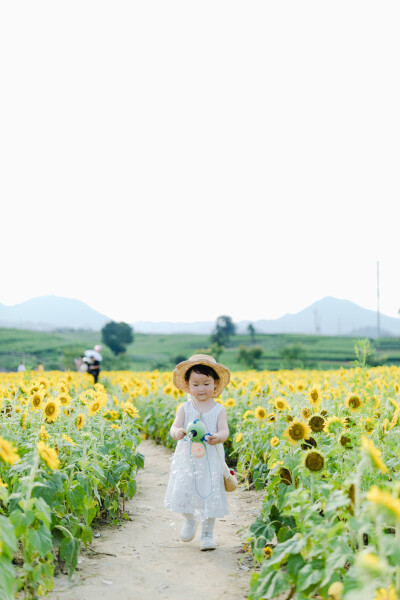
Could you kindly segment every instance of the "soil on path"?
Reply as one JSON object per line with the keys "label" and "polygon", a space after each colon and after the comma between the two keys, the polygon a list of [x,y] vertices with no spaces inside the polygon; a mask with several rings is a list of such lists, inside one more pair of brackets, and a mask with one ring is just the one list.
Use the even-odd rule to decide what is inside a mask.
{"label": "soil on path", "polygon": [[127,503],[126,508],[132,519],[118,527],[104,527],[97,531],[101,536],[93,539],[93,543],[81,552],[77,571],[71,580],[61,575],[56,577],[54,589],[47,600],[153,600],[159,598],[163,600],[217,600],[226,597],[232,600],[243,600],[247,598],[251,563],[241,551],[246,531],[261,509],[261,498],[259,493],[240,489],[228,495],[230,514],[223,519],[218,519],[215,528],[215,537],[218,545],[216,550],[205,552],[199,550],[200,527],[193,541],[186,543],[180,542],[179,533],[182,523],[181,515],[165,510],[163,502],[168,480],[170,451],[149,441],[143,441],[139,449],[145,455],[145,468],[137,473],[137,492],[133,499]]}

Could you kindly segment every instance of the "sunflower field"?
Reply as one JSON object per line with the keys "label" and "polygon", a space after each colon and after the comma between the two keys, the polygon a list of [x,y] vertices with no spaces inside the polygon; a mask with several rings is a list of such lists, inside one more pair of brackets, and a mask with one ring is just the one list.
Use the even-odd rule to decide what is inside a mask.
{"label": "sunflower field", "polygon": [[[253,555],[254,571],[251,577],[249,599],[255,600],[278,598],[352,600],[394,600],[400,597],[400,448],[400,369],[396,367],[357,368],[332,371],[300,370],[271,372],[233,372],[230,385],[217,400],[226,407],[231,435],[225,446],[228,463],[235,466],[243,487],[259,488],[263,497],[262,512],[250,529],[245,547]],[[136,405],[141,413],[143,433],[168,446],[175,445],[168,433],[178,405],[186,398],[173,388],[171,375],[155,373],[144,375],[144,382],[136,382]]]}
{"label": "sunflower field", "polygon": [[[350,600],[394,600],[400,597],[400,484],[398,476],[400,465],[400,369],[396,367],[359,367],[334,371],[300,370],[268,372],[246,371],[233,373],[229,386],[217,400],[226,406],[231,436],[224,445],[228,463],[234,465],[242,487],[260,490],[263,508],[244,539],[243,552],[251,556],[254,567],[250,580],[249,599],[255,600],[279,598]],[[149,437],[171,448],[175,445],[168,432],[180,403],[187,397],[172,386],[172,373],[123,371],[102,373],[101,383],[91,386],[88,375],[60,372],[0,375],[0,598],[10,599],[18,588],[34,596],[50,590],[55,563],[60,560],[72,571],[76,563],[80,544],[91,541],[91,524],[106,514],[115,519],[124,497],[133,495],[136,487],[135,471],[144,464],[137,447],[142,437]]]}
{"label": "sunflower field", "polygon": [[92,541],[92,523],[119,518],[123,515],[124,498],[133,496],[136,489],[136,471],[143,466],[143,457],[137,450],[141,438],[136,424],[137,410],[133,405],[129,394],[116,385],[111,392],[107,383],[91,385],[92,378],[85,374],[50,372],[46,373],[0,374],[0,600],[11,600],[20,590],[28,598],[43,596],[53,587],[53,576],[56,563],[72,573],[76,567],[80,545]]}

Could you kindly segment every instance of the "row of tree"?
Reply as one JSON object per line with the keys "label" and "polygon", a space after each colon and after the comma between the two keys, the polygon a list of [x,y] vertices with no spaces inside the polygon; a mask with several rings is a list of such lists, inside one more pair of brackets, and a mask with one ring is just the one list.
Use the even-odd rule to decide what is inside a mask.
{"label": "row of tree", "polygon": [[[229,344],[231,337],[235,335],[237,328],[230,316],[224,315],[217,318],[216,323],[215,329],[211,336],[211,343],[217,343],[220,345],[225,345]],[[255,340],[255,329],[252,323],[250,323],[247,328],[249,334],[253,343]]]}
{"label": "row of tree", "polygon": [[[102,339],[103,343],[118,357],[126,352],[127,346],[134,342],[134,335],[133,328],[128,324],[124,322],[109,322],[101,329]],[[212,355],[218,361],[221,354],[227,345],[228,347],[232,337],[236,335],[237,328],[230,316],[224,315],[217,318],[214,330],[210,337],[210,347],[201,351]],[[307,353],[304,347],[300,342],[283,347],[278,353],[286,368],[293,368],[296,366],[305,366],[308,361]],[[238,349],[237,359],[246,368],[257,369],[263,356],[263,349],[259,346],[248,347],[241,345]],[[254,326],[250,323],[247,328],[253,343],[255,342],[255,331]],[[188,357],[174,357],[177,363]]]}
{"label": "row of tree", "polygon": [[[107,345],[114,354],[117,355],[124,353],[128,345],[134,341],[134,337],[133,328],[128,324],[124,322],[115,322],[113,321],[106,324],[101,331],[103,343]],[[210,339],[211,343],[222,347],[229,345],[232,336],[236,335],[236,326],[230,316],[222,315],[217,318],[214,332],[212,334]],[[255,341],[255,330],[253,325],[249,323],[248,330],[253,342]]]}
{"label": "row of tree", "polygon": [[134,340],[133,328],[128,324],[124,322],[115,322],[113,321],[106,324],[101,330],[102,342],[109,347],[112,352],[117,356],[126,352],[127,346],[132,343]]}

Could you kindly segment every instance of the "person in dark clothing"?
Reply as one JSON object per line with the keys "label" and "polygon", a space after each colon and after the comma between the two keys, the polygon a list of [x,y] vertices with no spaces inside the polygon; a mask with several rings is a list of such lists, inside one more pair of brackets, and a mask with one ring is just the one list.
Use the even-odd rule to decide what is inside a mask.
{"label": "person in dark clothing", "polygon": [[100,371],[100,361],[99,361],[92,357],[89,363],[88,364],[88,368],[87,372],[92,375],[93,375],[94,379],[94,383],[97,383]]}

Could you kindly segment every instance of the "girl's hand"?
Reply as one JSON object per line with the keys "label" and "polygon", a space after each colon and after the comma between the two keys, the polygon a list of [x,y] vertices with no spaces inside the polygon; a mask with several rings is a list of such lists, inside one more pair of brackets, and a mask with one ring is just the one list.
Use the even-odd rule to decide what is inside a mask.
{"label": "girl's hand", "polygon": [[217,434],[208,435],[205,441],[211,445],[215,445],[221,442],[219,435],[216,433]]}
{"label": "girl's hand", "polygon": [[182,439],[184,438],[186,434],[186,430],[184,428],[178,427],[179,428],[174,428],[174,430],[172,433],[172,435],[173,439],[178,440]]}

